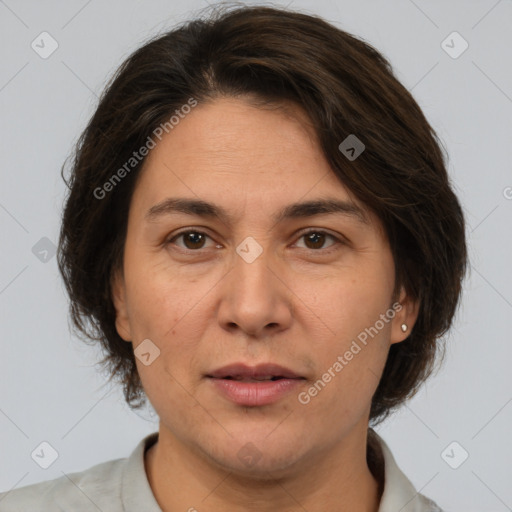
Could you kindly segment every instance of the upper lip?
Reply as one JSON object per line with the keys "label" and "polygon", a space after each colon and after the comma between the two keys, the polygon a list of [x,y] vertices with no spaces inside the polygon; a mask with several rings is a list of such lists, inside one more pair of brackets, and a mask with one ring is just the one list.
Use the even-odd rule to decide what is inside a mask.
{"label": "upper lip", "polygon": [[287,368],[273,363],[264,363],[253,366],[249,366],[243,363],[232,363],[207,374],[207,377],[220,378],[232,377],[255,378],[275,377],[294,378],[304,378]]}

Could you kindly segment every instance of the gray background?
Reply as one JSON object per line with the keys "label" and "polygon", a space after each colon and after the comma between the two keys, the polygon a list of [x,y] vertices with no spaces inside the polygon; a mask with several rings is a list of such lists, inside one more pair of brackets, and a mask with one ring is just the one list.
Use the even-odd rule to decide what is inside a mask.
{"label": "gray background", "polygon": [[[88,1],[48,2],[0,0],[0,67],[1,153],[0,223],[2,236],[0,267],[1,354],[0,437],[0,491],[78,471],[105,460],[127,456],[142,437],[158,428],[150,414],[135,414],[124,404],[120,390],[105,385],[106,379],[94,369],[97,352],[69,334],[66,297],[48,241],[57,242],[64,190],[59,170],[96,105],[98,95],[116,67],[147,38],[192,16],[205,2],[134,1]],[[336,25],[369,41],[390,60],[399,79],[410,89],[449,151],[449,171],[467,216],[471,264],[462,306],[449,337],[446,364],[398,414],[377,429],[392,449],[399,464],[416,487],[448,511],[512,511],[510,424],[512,417],[510,365],[511,358],[512,274],[510,270],[512,210],[512,58],[512,1],[356,1],[299,0],[275,3],[321,15]],[[39,468],[30,455],[45,440],[56,449],[60,457],[47,469]],[[455,30],[469,43],[469,48],[456,59],[447,54],[440,44]],[[45,30],[58,42],[58,49],[45,60],[30,47]],[[463,448],[470,456],[455,470],[447,464],[460,462]],[[454,51],[461,47],[459,41],[453,41]],[[457,447],[444,451],[455,440]]]}

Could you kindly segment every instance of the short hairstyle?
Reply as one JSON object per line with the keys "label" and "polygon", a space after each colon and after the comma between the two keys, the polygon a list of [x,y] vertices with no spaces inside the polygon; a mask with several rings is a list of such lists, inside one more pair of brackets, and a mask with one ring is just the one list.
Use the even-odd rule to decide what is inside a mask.
{"label": "short hairstyle", "polygon": [[[106,357],[100,362],[123,387],[125,399],[132,409],[144,405],[146,398],[138,374],[132,345],[123,340],[116,331],[111,276],[122,268],[129,207],[137,177],[146,159],[134,159],[134,151],[145,146],[163,124],[169,130],[169,117],[192,99],[200,104],[223,97],[256,98],[263,104],[295,103],[309,116],[323,154],[340,182],[381,219],[389,241],[395,265],[395,298],[402,285],[410,296],[420,302],[418,318],[407,340],[391,345],[384,371],[372,400],[369,422],[375,425],[413,395],[432,372],[442,344],[441,336],[449,329],[458,306],[467,263],[464,214],[449,181],[440,140],[408,90],[397,80],[388,61],[373,46],[315,16],[278,8],[255,6],[218,7],[206,17],[199,17],[155,37],[133,52],[121,65],[105,87],[94,114],[74,147],[69,181],[61,173],[69,189],[65,202],[58,249],[58,265],[70,298],[70,313],[76,333],[86,340],[100,343]],[[351,133],[363,142],[366,149],[355,159],[348,159],[338,146]]]}

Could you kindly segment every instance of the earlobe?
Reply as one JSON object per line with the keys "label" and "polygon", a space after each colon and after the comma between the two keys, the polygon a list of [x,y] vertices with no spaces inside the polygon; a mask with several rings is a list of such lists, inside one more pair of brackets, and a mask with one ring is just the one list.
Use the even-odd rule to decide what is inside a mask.
{"label": "earlobe", "polygon": [[128,342],[132,341],[126,298],[126,290],[124,280],[124,278],[118,270],[114,274],[111,280],[111,293],[112,299],[116,313],[115,323],[117,332],[122,339]]}
{"label": "earlobe", "polygon": [[391,342],[392,344],[401,342],[405,340],[409,337],[416,322],[419,312],[419,300],[408,296],[402,287],[399,301],[400,307],[396,309],[396,313],[392,322],[391,337]]}

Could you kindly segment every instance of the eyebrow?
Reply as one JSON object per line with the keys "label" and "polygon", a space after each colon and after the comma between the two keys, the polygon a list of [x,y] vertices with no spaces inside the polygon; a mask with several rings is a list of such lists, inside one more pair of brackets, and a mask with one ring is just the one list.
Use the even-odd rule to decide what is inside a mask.
{"label": "eyebrow", "polygon": [[[286,206],[272,217],[275,224],[290,219],[306,218],[323,214],[333,214],[342,215],[353,219],[362,224],[369,225],[369,220],[362,208],[351,202],[332,198],[294,203]],[[200,199],[178,198],[167,198],[148,209],[144,218],[149,222],[154,222],[163,216],[181,213],[220,220],[226,224],[231,224],[231,216],[223,207]]]}

